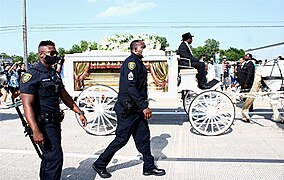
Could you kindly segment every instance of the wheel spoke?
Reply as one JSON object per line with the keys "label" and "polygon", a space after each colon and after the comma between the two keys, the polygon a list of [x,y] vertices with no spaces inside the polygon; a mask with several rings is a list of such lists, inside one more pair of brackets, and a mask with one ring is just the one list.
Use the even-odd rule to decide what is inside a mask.
{"label": "wheel spoke", "polygon": [[102,114],[103,115],[99,117],[101,117],[102,125],[104,127],[105,133],[107,131],[106,124],[105,125],[105,120],[107,120],[107,118]]}
{"label": "wheel spoke", "polygon": [[207,119],[204,131],[206,131],[207,130],[210,123],[211,123],[211,119],[209,117],[208,120]]}
{"label": "wheel spoke", "polygon": [[109,101],[109,102],[106,103],[106,105],[110,105],[109,104],[116,101],[116,97],[112,97]]}
{"label": "wheel spoke", "polygon": [[[108,123],[108,124],[114,128],[113,122],[112,124],[108,118],[110,116],[106,113],[105,113],[103,114],[102,114],[105,118]],[[110,117],[115,120],[117,120],[113,117]]]}
{"label": "wheel spoke", "polygon": [[218,122],[219,122],[225,126],[228,124],[224,122],[220,116],[216,116],[215,118],[217,121]]}
{"label": "wheel spoke", "polygon": [[223,133],[232,125],[235,115],[235,110],[234,105],[227,95],[221,92],[217,91],[213,91],[209,90],[201,93],[194,98],[190,104],[188,109],[189,119],[194,129],[200,133],[206,135],[217,135]]}
{"label": "wheel spoke", "polygon": [[98,117],[95,115],[95,117],[92,122],[91,127],[95,127],[96,125],[96,121]]}
{"label": "wheel spoke", "polygon": [[197,104],[195,105],[200,105],[201,107],[197,109],[201,111],[202,109],[204,113],[205,112],[207,107],[205,105],[201,104],[201,101],[197,101]]}
{"label": "wheel spoke", "polygon": [[[212,121],[213,123],[211,124],[215,123],[216,126],[219,132],[221,130],[219,125],[218,122],[217,118],[218,117],[212,119]],[[214,132],[214,127],[213,130]]]}
{"label": "wheel spoke", "polygon": [[[78,103],[80,108],[86,112],[86,117],[90,120],[87,125],[84,129],[91,134],[98,135],[104,135],[109,134],[115,131],[116,125],[116,120],[117,122],[116,116],[111,116],[116,113],[113,111],[115,103],[117,98],[117,94],[116,91],[111,88],[107,86],[101,85],[96,85],[87,88],[81,92],[77,99],[77,103]],[[76,115],[77,120],[80,125],[80,120],[78,115]]]}

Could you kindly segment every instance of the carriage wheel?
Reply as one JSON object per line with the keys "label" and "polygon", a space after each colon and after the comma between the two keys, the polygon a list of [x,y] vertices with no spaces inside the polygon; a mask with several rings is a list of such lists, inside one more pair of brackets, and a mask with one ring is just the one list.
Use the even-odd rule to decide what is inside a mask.
{"label": "carriage wheel", "polygon": [[[117,120],[116,115],[114,111],[114,105],[117,99],[117,92],[110,87],[103,85],[96,85],[87,88],[81,92],[77,99],[77,104],[81,110],[83,110],[88,121],[87,126],[83,128],[89,133],[95,135],[106,135],[111,133],[115,131],[117,124]],[[82,127],[82,125],[78,115],[76,114],[77,120]]]}
{"label": "carriage wheel", "polygon": [[204,135],[218,135],[223,133],[230,128],[232,124],[235,117],[235,107],[233,103],[229,97],[225,94],[221,92],[211,90],[213,91],[206,91],[202,93],[195,97],[191,103],[188,111],[189,117],[190,122],[194,129],[200,133]]}
{"label": "carriage wheel", "polygon": [[192,101],[196,95],[197,94],[190,90],[187,90],[183,98],[183,106],[186,113],[188,114],[188,110],[190,105]]}

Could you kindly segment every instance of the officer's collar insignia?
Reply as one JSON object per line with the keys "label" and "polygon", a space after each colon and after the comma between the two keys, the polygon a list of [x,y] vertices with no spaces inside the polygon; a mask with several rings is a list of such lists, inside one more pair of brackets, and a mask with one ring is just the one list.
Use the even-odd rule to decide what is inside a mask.
{"label": "officer's collar insignia", "polygon": [[24,73],[22,77],[22,82],[25,83],[29,81],[31,79],[32,75],[28,73]]}
{"label": "officer's collar insignia", "polygon": [[130,62],[128,63],[128,67],[130,70],[134,70],[136,66],[135,62]]}

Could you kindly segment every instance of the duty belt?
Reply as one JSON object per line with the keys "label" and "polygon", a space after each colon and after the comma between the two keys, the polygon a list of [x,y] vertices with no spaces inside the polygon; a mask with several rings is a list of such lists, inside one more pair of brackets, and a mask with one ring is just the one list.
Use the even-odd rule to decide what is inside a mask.
{"label": "duty belt", "polygon": [[39,118],[38,118],[40,123],[57,123],[62,122],[62,121],[64,118],[64,112],[62,111],[59,113],[40,113]]}

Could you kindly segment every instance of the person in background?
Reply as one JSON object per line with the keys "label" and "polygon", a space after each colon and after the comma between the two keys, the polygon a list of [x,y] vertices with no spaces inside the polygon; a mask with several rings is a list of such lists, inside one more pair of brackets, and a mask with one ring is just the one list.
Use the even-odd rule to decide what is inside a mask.
{"label": "person in background", "polygon": [[0,99],[1,103],[0,104],[1,104],[1,108],[4,109],[8,108],[7,103],[7,98],[10,91],[9,90],[9,82],[11,74],[12,67],[9,64],[5,66],[4,70],[3,74],[4,72],[5,79],[2,84],[1,93],[2,94]]}
{"label": "person in background", "polygon": [[[251,90],[254,80],[255,70],[255,66],[252,59],[252,55],[249,53],[247,53],[245,57],[245,60],[242,64],[241,69],[239,73],[239,82],[241,87],[241,91],[244,92],[248,92]],[[253,104],[252,104],[249,109],[250,112],[254,111],[253,110]],[[247,118],[243,118],[244,123],[245,122],[249,122]],[[246,101],[245,97],[244,100],[245,101]]]}
{"label": "person in background", "polygon": [[18,74],[17,70],[18,72],[18,63],[15,63],[12,67],[11,73],[8,86],[9,91],[12,93],[11,98],[13,104],[11,105],[15,105],[14,102],[15,104],[15,99],[20,95],[19,80]]}
{"label": "person in background", "polygon": [[24,63],[20,63],[19,62],[17,71],[18,75],[18,82],[20,82],[21,77],[24,72],[26,72],[26,68]]}
{"label": "person in background", "polygon": [[200,57],[200,62],[205,62],[206,58],[206,55],[204,54],[203,53]]}
{"label": "person in background", "polygon": [[236,67],[235,68],[235,77],[238,83],[239,83],[240,79],[239,81],[239,74],[241,73],[241,69],[244,63],[244,57],[241,57],[237,63]]}
{"label": "person in background", "polygon": [[228,61],[227,63],[226,57],[224,55],[222,63],[223,71],[223,86],[225,89],[226,91],[227,89],[230,85],[229,72],[230,65]]}
{"label": "person in background", "polygon": [[215,68],[213,64],[214,63],[214,59],[212,57],[207,63],[206,67],[207,65],[207,73],[206,78],[207,76],[207,82],[212,81],[215,77]]}

